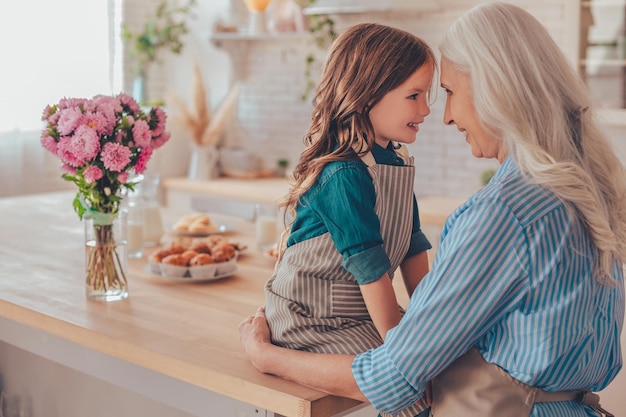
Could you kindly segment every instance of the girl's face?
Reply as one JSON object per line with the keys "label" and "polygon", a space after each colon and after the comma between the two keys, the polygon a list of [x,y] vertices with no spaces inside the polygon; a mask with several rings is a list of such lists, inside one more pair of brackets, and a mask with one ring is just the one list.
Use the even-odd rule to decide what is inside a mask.
{"label": "girl's face", "polygon": [[412,75],[396,88],[386,93],[380,101],[370,109],[369,117],[375,132],[375,142],[385,148],[391,140],[402,143],[414,143],[419,126],[430,112],[428,101],[428,92],[432,82],[434,67],[427,63],[416,70]]}
{"label": "girl's face", "polygon": [[458,130],[464,134],[466,141],[469,145],[474,156],[478,158],[496,158],[501,164],[506,156],[503,146],[503,142],[483,127],[474,106],[470,76],[458,70],[447,59],[441,59],[441,86],[446,92],[447,96],[444,115],[444,123],[450,125],[456,125]]}

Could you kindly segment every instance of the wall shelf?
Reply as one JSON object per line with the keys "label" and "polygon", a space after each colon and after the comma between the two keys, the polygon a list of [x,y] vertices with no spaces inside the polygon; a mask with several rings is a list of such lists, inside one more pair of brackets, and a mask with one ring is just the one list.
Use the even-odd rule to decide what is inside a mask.
{"label": "wall shelf", "polygon": [[270,32],[259,34],[254,34],[243,32],[213,32],[209,35],[209,39],[216,47],[224,49],[231,56],[233,71],[237,80],[244,80],[247,78],[246,63],[248,52],[249,44],[255,42],[268,42],[305,41],[311,38],[311,34],[306,31],[299,31],[295,32]]}
{"label": "wall shelf", "polygon": [[626,59],[609,59],[611,58],[603,59],[598,58],[594,59],[589,59],[581,60],[580,63],[581,66],[593,66],[614,67],[626,67]]}
{"label": "wall shelf", "polygon": [[214,43],[217,43],[233,41],[277,41],[292,40],[305,39],[310,37],[310,33],[306,31],[300,31],[298,32],[269,32],[261,34],[254,34],[242,32],[214,32],[209,35],[209,39]]}
{"label": "wall shelf", "polygon": [[358,14],[396,12],[431,10],[441,6],[440,0],[421,0],[417,1],[413,0],[316,0],[314,4],[303,8],[303,13],[307,15],[330,14]]}

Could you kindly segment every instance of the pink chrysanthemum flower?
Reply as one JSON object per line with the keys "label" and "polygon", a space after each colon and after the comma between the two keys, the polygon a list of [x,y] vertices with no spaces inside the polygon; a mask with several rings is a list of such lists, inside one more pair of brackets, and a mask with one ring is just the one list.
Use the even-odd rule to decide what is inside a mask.
{"label": "pink chrysanthemum flower", "polygon": [[52,106],[48,105],[47,104],[42,113],[41,120],[44,121],[48,121],[48,119],[55,111]]}
{"label": "pink chrysanthemum flower", "polygon": [[112,142],[108,142],[103,146],[101,154],[101,159],[106,169],[115,172],[120,172],[130,163],[131,151],[128,147]]}
{"label": "pink chrysanthemum flower", "polygon": [[149,126],[147,122],[143,120],[137,120],[133,126],[132,131],[134,142],[137,147],[144,148],[150,146],[151,140],[152,139],[150,130]]}
{"label": "pink chrysanthemum flower", "polygon": [[116,98],[110,96],[102,95],[95,95],[90,101],[90,110],[105,113],[115,114],[115,112],[121,112],[122,108],[119,102]]}
{"label": "pink chrysanthemum flower", "polygon": [[103,174],[102,170],[99,167],[92,165],[88,167],[82,172],[84,177],[87,182],[92,183],[102,178]]}
{"label": "pink chrysanthemum flower", "polygon": [[72,107],[74,108],[68,108],[61,111],[57,125],[57,129],[61,135],[68,135],[72,133],[79,125],[83,117],[83,113],[78,108]]}
{"label": "pink chrysanthemum flower", "polygon": [[170,132],[164,132],[164,133],[157,137],[153,138],[151,146],[155,149],[159,148],[165,144],[170,138],[171,134]]}
{"label": "pink chrysanthemum flower", "polygon": [[48,124],[52,126],[56,126],[60,117],[60,112],[58,111],[49,116],[48,120]]}
{"label": "pink chrysanthemum flower", "polygon": [[123,107],[119,97],[119,95],[114,97],[109,97],[111,98],[110,105],[112,106],[115,113],[118,114],[123,112]]}
{"label": "pink chrysanthemum flower", "polygon": [[117,96],[117,97],[122,105],[123,106],[127,107],[131,113],[137,113],[140,111],[140,107],[138,103],[130,96],[126,94],[122,93],[121,94]]}
{"label": "pink chrysanthemum flower", "polygon": [[76,168],[71,166],[67,164],[62,164],[61,166],[61,170],[66,173],[72,175],[76,175],[77,170],[76,169]]}
{"label": "pink chrysanthemum flower", "polygon": [[78,157],[83,159],[83,161],[89,161],[96,157],[100,149],[100,138],[96,130],[86,125],[80,125],[72,138],[73,153]]}
{"label": "pink chrysanthemum flower", "polygon": [[121,184],[126,184],[127,181],[129,176],[128,172],[122,172],[118,174],[117,179]]}
{"label": "pink chrysanthemum flower", "polygon": [[83,106],[82,105],[87,101],[87,99],[81,98],[64,98],[59,101],[58,108],[60,109],[64,109]]}
{"label": "pink chrysanthemum flower", "polygon": [[46,130],[40,140],[43,147],[43,148],[56,155],[58,150],[57,142],[54,137],[49,136],[47,131]]}
{"label": "pink chrysanthemum flower", "polygon": [[114,126],[114,120],[109,121],[109,120],[104,114],[99,112],[90,111],[85,113],[83,117],[82,123],[96,130],[99,135],[109,135],[113,132]]}
{"label": "pink chrysanthemum flower", "polygon": [[74,154],[75,148],[72,143],[72,137],[68,136],[62,136],[57,145],[57,155],[61,160],[65,164],[75,167],[81,166],[83,163],[83,158]]}
{"label": "pink chrysanthemum flower", "polygon": [[109,130],[106,134],[110,136],[113,132],[117,121],[114,104],[111,102],[105,102],[98,106],[98,112],[105,118],[107,122],[107,126],[109,126]]}
{"label": "pink chrysanthemum flower", "polygon": [[151,121],[154,125],[152,132],[153,137],[157,137],[161,135],[165,131],[166,121],[167,116],[161,108],[157,107],[151,110]]}
{"label": "pink chrysanthemum flower", "polygon": [[142,149],[142,150],[135,166],[135,170],[137,174],[141,174],[142,173],[146,170],[148,161],[151,157],[153,150],[153,149],[149,147]]}

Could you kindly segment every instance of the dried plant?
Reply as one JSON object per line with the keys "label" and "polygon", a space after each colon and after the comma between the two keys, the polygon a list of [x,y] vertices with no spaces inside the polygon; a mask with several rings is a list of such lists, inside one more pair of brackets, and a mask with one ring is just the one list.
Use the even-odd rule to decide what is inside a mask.
{"label": "dried plant", "polygon": [[189,108],[178,96],[173,95],[173,100],[180,111],[180,115],[174,116],[189,133],[193,141],[197,145],[203,145],[203,138],[211,123],[211,116],[207,97],[207,93],[200,67],[196,62],[194,69],[194,74],[192,90],[193,92],[193,108]]}

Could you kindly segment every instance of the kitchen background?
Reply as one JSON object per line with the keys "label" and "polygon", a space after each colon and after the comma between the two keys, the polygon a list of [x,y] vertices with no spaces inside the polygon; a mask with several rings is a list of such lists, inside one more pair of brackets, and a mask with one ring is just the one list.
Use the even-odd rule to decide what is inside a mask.
{"label": "kitchen background", "polygon": [[[311,95],[303,99],[307,81],[306,56],[313,52],[316,57],[311,76],[315,81],[325,50],[315,48],[311,35],[305,31],[272,33],[262,37],[213,32],[216,25],[237,27],[242,33],[247,27],[248,12],[241,0],[201,0],[194,9],[195,16],[186,20],[190,30],[184,38],[184,48],[180,56],[164,52],[162,62],[151,66],[147,77],[149,98],[166,100],[172,140],[156,153],[148,169],[165,177],[187,176],[191,138],[178,120],[180,111],[171,97],[177,97],[189,106],[193,101],[194,65],[199,64],[209,96],[210,106],[216,108],[236,82],[240,86],[236,113],[220,143],[224,151],[237,148],[251,151],[258,157],[263,168],[274,169],[279,159],[288,159],[290,168],[294,166],[303,147],[302,141],[311,113]],[[496,167],[495,161],[474,159],[459,131],[442,123],[444,96],[439,88],[436,100],[428,117],[410,150],[415,157],[417,168],[415,190],[418,196],[432,195],[465,198],[481,186],[480,177],[484,170]],[[331,5],[330,11],[344,11],[357,4],[360,13],[331,13],[337,31],[357,22],[375,21],[403,28],[421,37],[435,47],[449,23],[479,0],[423,0],[414,2],[398,0],[347,0],[332,2],[317,0],[318,11],[326,4]],[[39,131],[18,130],[2,133],[0,128],[0,196],[72,187],[60,178],[56,160],[44,153],[38,142]],[[588,7],[580,7],[580,1],[564,0],[516,0],[515,3],[529,10],[544,23],[572,62],[579,60],[579,33]],[[120,71],[112,71],[113,85],[131,93],[133,78],[123,52],[119,34],[119,22],[124,21],[131,30],[139,28],[156,7],[156,2],[149,0],[108,0],[114,42],[110,46],[113,64]],[[616,54],[617,47],[603,47],[606,39],[623,43],[624,2],[600,0],[594,10],[596,23],[590,27],[591,36],[599,40],[600,47],[589,51],[600,57]],[[590,81],[599,103],[613,107],[623,107],[623,70],[618,68],[617,77],[601,74]],[[607,129],[618,147],[618,153],[626,158],[626,117],[622,114],[607,117]],[[267,12],[269,28],[274,24],[272,17],[282,0],[274,0]],[[31,117],[38,121],[44,101]],[[587,66],[593,72],[604,70]]]}
{"label": "kitchen background", "polygon": [[[315,49],[310,33],[304,31],[252,36],[213,32],[215,25],[247,27],[247,12],[241,0],[198,0],[194,18],[187,20],[190,31],[184,38],[185,45],[181,55],[164,54],[162,63],[152,67],[148,75],[148,98],[166,100],[172,138],[151,160],[149,170],[165,177],[185,177],[188,171],[191,139],[176,117],[181,114],[171,97],[176,96],[189,106],[193,99],[194,65],[199,64],[212,109],[218,107],[235,83],[240,87],[235,114],[221,142],[222,149],[243,149],[259,157],[264,168],[275,168],[278,159],[287,159],[292,168],[303,148],[302,140],[311,112],[310,95],[305,101],[301,97],[306,88],[306,56],[315,52],[313,79],[325,52]],[[593,59],[585,68],[596,101],[607,108],[619,108],[623,111],[603,111],[600,115],[616,145],[618,153],[626,163],[626,124],[624,97],[624,50],[624,1],[597,0],[592,3],[575,0],[518,0],[513,2],[529,10],[545,24],[571,61],[578,64],[581,58]],[[18,395],[25,410],[32,406],[32,397],[45,402],[47,415],[54,416],[70,402],[74,415],[111,415],[117,402],[126,404],[119,416],[151,415],[188,417],[188,413],[168,407],[168,398],[148,398],[141,395],[141,384],[158,384],[149,374],[139,385],[118,387],[91,377],[89,373],[101,374],[108,365],[105,358],[99,363],[85,364],[86,374],[33,356],[6,344],[0,344],[0,368],[5,376],[10,375],[12,393]],[[157,2],[152,0],[104,0],[85,2],[78,0],[74,6],[91,9],[73,13],[88,25],[84,28],[70,27],[67,34],[60,34],[60,28],[48,33],[37,32],[37,42],[45,44],[58,55],[67,55],[72,65],[87,63],[85,70],[93,74],[93,84],[110,75],[113,79],[99,93],[131,92],[132,78],[121,47],[119,24],[123,21],[132,29],[141,27],[147,15],[153,12]],[[11,60],[16,94],[2,89],[0,103],[8,110],[21,98],[34,108],[31,123],[11,125],[15,117],[0,110],[0,196],[75,188],[61,179],[57,160],[44,152],[39,143],[38,121],[43,107],[63,97],[55,94],[41,102],[28,103],[29,87],[36,78],[50,76],[44,58],[39,66],[20,65],[19,54]],[[474,159],[458,130],[442,124],[444,96],[440,91],[430,114],[410,150],[415,157],[417,168],[415,191],[418,196],[441,196],[465,198],[481,186],[480,178],[483,171],[496,167],[495,161]],[[479,0],[344,0],[326,2],[339,12],[358,5],[360,13],[332,13],[338,31],[356,22],[375,21],[406,29],[436,46],[444,30],[460,15]],[[74,36],[84,36],[92,17],[99,12],[108,14],[111,36],[107,51],[95,52],[108,55],[113,64],[113,71],[97,66],[90,50],[76,51],[62,44]],[[8,47],[8,39],[31,36],[22,26],[47,17],[39,1],[37,17],[28,19],[8,13],[0,13],[0,27],[14,27],[17,32],[0,32],[1,48]],[[604,405],[624,417],[623,373],[619,387],[609,387],[613,395]],[[255,416],[254,411],[234,409],[222,410],[208,409],[211,415]],[[589,28],[591,43],[581,46],[578,37]],[[32,10],[36,1],[19,2],[23,7]],[[589,5],[594,6],[593,25],[589,26]],[[60,344],[56,355],[62,359],[64,350]],[[67,380],[76,382],[70,386],[59,382]],[[19,365],[27,362],[32,365],[26,369]],[[52,78],[46,81],[53,85],[56,79]],[[199,399],[189,398],[190,404]],[[3,75],[9,70],[5,64]]]}

